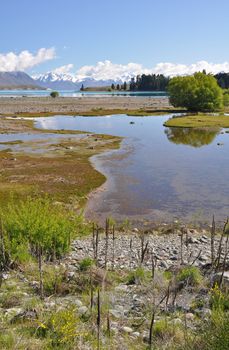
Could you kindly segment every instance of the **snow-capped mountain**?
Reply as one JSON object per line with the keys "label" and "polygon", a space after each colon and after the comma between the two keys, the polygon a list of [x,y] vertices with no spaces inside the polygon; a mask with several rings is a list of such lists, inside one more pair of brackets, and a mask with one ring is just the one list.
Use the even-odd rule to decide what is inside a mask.
{"label": "snow-capped mountain", "polygon": [[116,80],[98,80],[91,78],[86,78],[80,79],[77,77],[69,73],[63,73],[49,72],[45,74],[35,75],[34,74],[33,78],[37,83],[40,86],[47,88],[59,90],[79,90],[83,83],[84,87],[87,87],[109,86],[113,83],[119,83],[123,82],[120,80],[114,81]]}
{"label": "snow-capped mountain", "polygon": [[60,74],[53,72],[49,72],[49,73],[37,75],[38,76],[33,76],[33,79],[41,86],[45,88],[47,88],[59,90],[78,90],[80,87],[80,85],[75,83],[74,79],[71,74]]}

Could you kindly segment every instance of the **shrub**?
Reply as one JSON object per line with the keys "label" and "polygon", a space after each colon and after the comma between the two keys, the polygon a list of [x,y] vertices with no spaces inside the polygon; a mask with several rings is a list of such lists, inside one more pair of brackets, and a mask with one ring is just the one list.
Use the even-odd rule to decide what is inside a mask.
{"label": "shrub", "polygon": [[50,94],[51,97],[54,98],[59,97],[59,92],[55,91],[52,91]]}
{"label": "shrub", "polygon": [[146,281],[148,276],[151,274],[149,273],[148,273],[141,267],[139,267],[135,270],[130,272],[127,278],[127,284],[140,284]]}
{"label": "shrub", "polygon": [[176,278],[178,282],[183,282],[193,286],[198,285],[200,284],[202,280],[202,276],[199,269],[196,267],[192,266],[188,266],[181,269]]}
{"label": "shrub", "polygon": [[51,344],[54,348],[58,348],[68,349],[74,349],[76,345],[77,338],[82,335],[78,330],[79,320],[76,315],[76,311],[73,307],[69,309],[64,309],[52,314],[49,320],[46,328],[49,336],[51,340]]}
{"label": "shrub", "polygon": [[212,309],[215,310],[220,310],[224,311],[229,310],[229,297],[228,293],[223,293],[220,289],[217,284],[211,289],[210,294],[210,304]]}
{"label": "shrub", "polygon": [[80,261],[79,266],[79,270],[82,271],[86,271],[94,264],[94,260],[88,257]]}
{"label": "shrub", "polygon": [[182,333],[180,327],[180,325],[172,322],[172,320],[169,321],[165,319],[158,320],[155,324],[153,331],[153,333],[155,336],[164,340],[167,340],[173,336],[173,340],[177,340],[174,338],[178,338],[179,341],[182,336]]}
{"label": "shrub", "polygon": [[223,90],[223,103],[225,107],[228,107],[229,105],[229,89],[225,89],[227,90]]}
{"label": "shrub", "polygon": [[60,257],[69,249],[71,240],[79,229],[82,222],[82,217],[73,216],[71,213],[58,206],[54,206],[48,198],[28,198],[24,201],[16,201],[12,200],[2,211],[2,217],[4,228],[4,237],[6,250],[13,260],[25,260],[30,253],[37,258],[38,252],[38,247],[42,247],[42,254],[48,259],[53,259],[56,257]]}
{"label": "shrub", "polygon": [[190,350],[223,350],[228,349],[229,339],[229,314],[218,310],[214,311],[211,318],[207,323],[203,324],[195,338],[193,338],[188,348]]}
{"label": "shrub", "polygon": [[168,86],[168,90],[171,104],[175,107],[179,107],[186,108],[191,111],[213,111],[222,108],[223,97],[222,90],[218,85],[216,79],[211,75],[207,75],[203,73],[195,73],[193,76],[177,77],[171,79]]}

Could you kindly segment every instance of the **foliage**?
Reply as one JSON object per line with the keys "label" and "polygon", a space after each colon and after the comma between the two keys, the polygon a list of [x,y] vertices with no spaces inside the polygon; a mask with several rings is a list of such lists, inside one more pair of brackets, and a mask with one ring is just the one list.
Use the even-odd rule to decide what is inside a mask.
{"label": "foliage", "polygon": [[86,270],[90,269],[91,265],[92,267],[94,263],[94,260],[88,257],[80,261],[79,266],[79,270],[82,271],[88,271]]}
{"label": "foliage", "polygon": [[192,266],[187,266],[180,270],[176,278],[178,282],[182,282],[187,283],[194,286],[200,284],[202,280],[202,276],[200,272],[199,268]]}
{"label": "foliage", "polygon": [[221,72],[217,74],[216,73],[215,78],[216,78],[218,83],[220,87],[224,89],[228,89],[229,87],[229,73],[225,73]]}
{"label": "foliage", "polygon": [[189,350],[223,350],[228,349],[229,339],[229,314],[224,312],[221,310],[215,310],[212,314],[211,318],[206,324],[202,324],[202,326],[195,338],[190,342],[189,347],[186,348]]}
{"label": "foliage", "polygon": [[76,340],[80,335],[77,329],[77,325],[79,322],[79,320],[76,314],[76,310],[73,308],[71,309],[67,309],[61,310],[55,313],[51,316],[48,324],[48,328],[52,341],[52,345],[62,345],[60,344],[67,346],[67,348],[72,349],[72,347],[75,344]]}
{"label": "foliage", "polygon": [[161,74],[157,75],[153,74],[152,75],[148,75],[142,74],[144,75],[138,75],[135,80],[135,78],[132,78],[130,84],[130,90],[133,91],[165,91],[167,88],[169,80],[169,78]]}
{"label": "foliage", "polygon": [[210,304],[213,310],[220,310],[222,311],[229,310],[229,297],[228,293],[223,293],[220,289],[217,283],[211,290],[210,293]]}
{"label": "foliage", "polygon": [[71,240],[80,230],[80,226],[82,223],[82,217],[73,216],[72,212],[68,212],[61,207],[53,205],[51,201],[47,198],[33,198],[29,197],[24,201],[10,201],[8,205],[2,209],[2,217],[4,233],[4,242],[7,255],[11,257],[11,259],[22,264],[29,255],[37,257],[38,253],[38,248],[40,247],[44,256],[48,259],[55,259],[56,257],[60,257],[69,249]]}
{"label": "foliage", "polygon": [[175,107],[181,107],[186,108],[191,111],[213,111],[221,108],[223,99],[222,90],[218,85],[216,79],[211,75],[207,75],[203,73],[195,73],[193,76],[175,77],[171,79],[168,85],[168,90],[171,104]]}
{"label": "foliage", "polygon": [[225,107],[228,107],[229,105],[229,89],[227,89],[223,91],[223,103]]}
{"label": "foliage", "polygon": [[148,278],[150,274],[141,267],[139,267],[135,270],[130,272],[127,277],[127,284],[140,284],[145,282]]}
{"label": "foliage", "polygon": [[50,94],[51,97],[54,98],[59,97],[59,92],[57,91],[52,91]]}
{"label": "foliage", "polygon": [[222,128],[229,128],[229,116],[220,114],[218,115],[213,115],[205,114],[201,113],[203,114],[184,115],[186,116],[176,117],[171,118],[163,124],[165,125],[163,126],[169,127],[190,128]]}

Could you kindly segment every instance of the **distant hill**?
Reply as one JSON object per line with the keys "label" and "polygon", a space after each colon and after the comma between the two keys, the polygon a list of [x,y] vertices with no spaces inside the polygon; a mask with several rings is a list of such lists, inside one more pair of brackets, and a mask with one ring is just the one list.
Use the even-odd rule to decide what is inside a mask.
{"label": "distant hill", "polygon": [[41,88],[37,82],[27,74],[23,72],[19,71],[15,71],[13,72],[0,72],[0,89],[39,89]]}

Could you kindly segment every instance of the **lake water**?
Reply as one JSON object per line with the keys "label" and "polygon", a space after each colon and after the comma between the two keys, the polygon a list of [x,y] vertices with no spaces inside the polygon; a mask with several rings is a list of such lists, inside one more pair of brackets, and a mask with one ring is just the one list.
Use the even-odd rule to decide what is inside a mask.
{"label": "lake water", "polygon": [[[164,128],[163,123],[172,115],[145,117],[131,117],[124,115],[112,115],[100,117],[76,117],[60,116],[36,119],[36,126],[41,128],[82,130],[120,136],[124,137],[120,150],[111,151],[95,157],[92,160],[97,169],[106,175],[108,180],[100,191],[96,191],[88,203],[86,214],[97,219],[111,215],[117,219],[123,220],[124,218],[143,220],[169,221],[178,218],[184,221],[209,221],[214,213],[218,221],[223,220],[229,213],[229,187],[228,183],[229,169],[228,165],[229,153],[229,134],[216,129],[198,130],[183,128]],[[217,143],[224,144],[219,146]]]}
{"label": "lake water", "polygon": [[[87,91],[84,92],[72,90],[58,90],[60,96],[65,97],[103,97],[120,96],[145,97],[151,97],[155,98],[160,97],[167,96],[167,93],[163,91],[162,92],[158,91],[154,92],[123,92],[125,91],[117,92],[113,92]],[[51,91],[52,90],[0,90],[0,97],[42,97],[49,96]]]}

